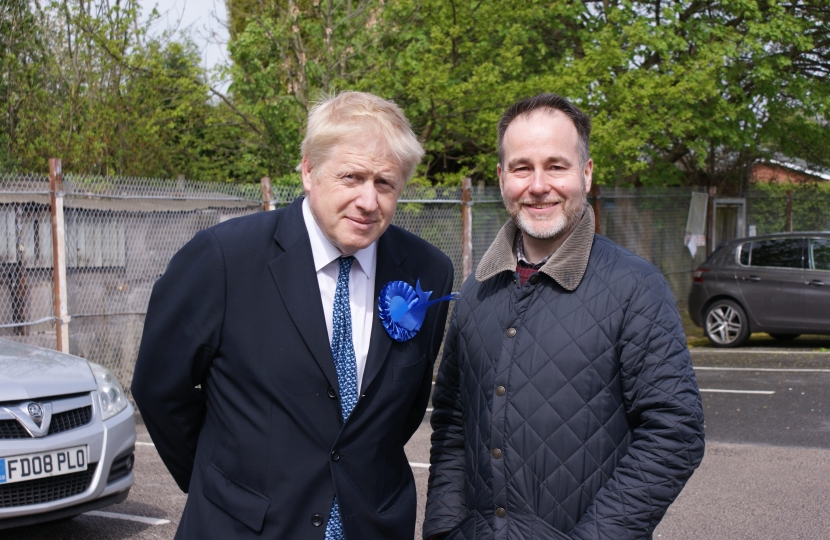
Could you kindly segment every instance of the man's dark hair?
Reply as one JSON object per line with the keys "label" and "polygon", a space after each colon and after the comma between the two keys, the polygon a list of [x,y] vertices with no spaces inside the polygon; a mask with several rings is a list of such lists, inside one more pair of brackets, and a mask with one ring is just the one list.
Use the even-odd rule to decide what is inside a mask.
{"label": "man's dark hair", "polygon": [[528,115],[539,110],[560,111],[571,119],[575,126],[579,137],[580,166],[584,166],[590,158],[590,141],[591,119],[577,107],[561,96],[551,93],[543,93],[532,97],[524,99],[513,104],[504,112],[498,124],[498,153],[499,163],[504,165],[503,139],[508,126],[519,116]]}

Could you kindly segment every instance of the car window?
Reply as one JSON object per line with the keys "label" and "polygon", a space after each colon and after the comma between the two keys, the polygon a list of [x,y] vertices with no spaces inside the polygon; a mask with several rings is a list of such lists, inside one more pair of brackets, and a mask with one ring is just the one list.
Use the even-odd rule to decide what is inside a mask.
{"label": "car window", "polygon": [[774,267],[791,268],[802,268],[802,240],[797,238],[786,238],[784,239],[775,239],[752,242],[750,257],[750,266]]}
{"label": "car window", "polygon": [[739,255],[739,261],[741,265],[749,266],[750,262],[750,256],[752,245],[751,241],[747,243],[742,244],[740,248]]}
{"label": "car window", "polygon": [[820,239],[814,238],[810,240],[811,248],[811,266],[813,269],[824,270],[830,270],[830,239]]}

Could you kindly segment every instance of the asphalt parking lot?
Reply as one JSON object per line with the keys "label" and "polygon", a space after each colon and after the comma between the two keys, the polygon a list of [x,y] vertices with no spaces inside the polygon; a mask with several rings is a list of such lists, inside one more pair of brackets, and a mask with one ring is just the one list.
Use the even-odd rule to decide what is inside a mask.
{"label": "asphalt parking lot", "polygon": [[[830,338],[811,342],[798,340],[783,347],[778,342],[752,342],[750,347],[734,351],[693,348],[692,356],[703,397],[706,420],[707,447],[705,459],[655,532],[654,539],[811,539],[830,538],[830,359]],[[139,424],[135,486],[126,502],[106,508],[96,515],[83,515],[68,521],[3,531],[2,537],[9,540],[172,539],[186,499],[164,468],[143,425]],[[422,516],[427,483],[430,427],[427,418],[406,448],[419,489],[419,515]],[[420,538],[420,522],[415,537]]]}

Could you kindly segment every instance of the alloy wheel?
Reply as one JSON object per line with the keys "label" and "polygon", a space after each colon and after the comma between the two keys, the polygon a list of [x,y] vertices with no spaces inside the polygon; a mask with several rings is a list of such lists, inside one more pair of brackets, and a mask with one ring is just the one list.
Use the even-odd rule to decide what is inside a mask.
{"label": "alloy wheel", "polygon": [[709,311],[706,322],[707,335],[718,345],[732,345],[741,335],[744,322],[741,314],[733,307],[727,304],[720,304]]}

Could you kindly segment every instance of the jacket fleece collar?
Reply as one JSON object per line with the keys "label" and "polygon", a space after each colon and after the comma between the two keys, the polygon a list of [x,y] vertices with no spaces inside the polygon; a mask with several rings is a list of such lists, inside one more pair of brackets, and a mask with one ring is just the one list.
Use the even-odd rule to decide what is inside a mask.
{"label": "jacket fleece collar", "polygon": [[[546,274],[568,291],[575,290],[585,274],[594,238],[595,223],[593,210],[589,205],[585,205],[583,215],[576,227],[563,243],[553,254],[546,264],[541,267],[539,272]],[[475,278],[482,282],[502,272],[516,272],[517,260],[513,248],[515,235],[520,231],[511,218],[502,228],[482,258],[476,270]]]}

